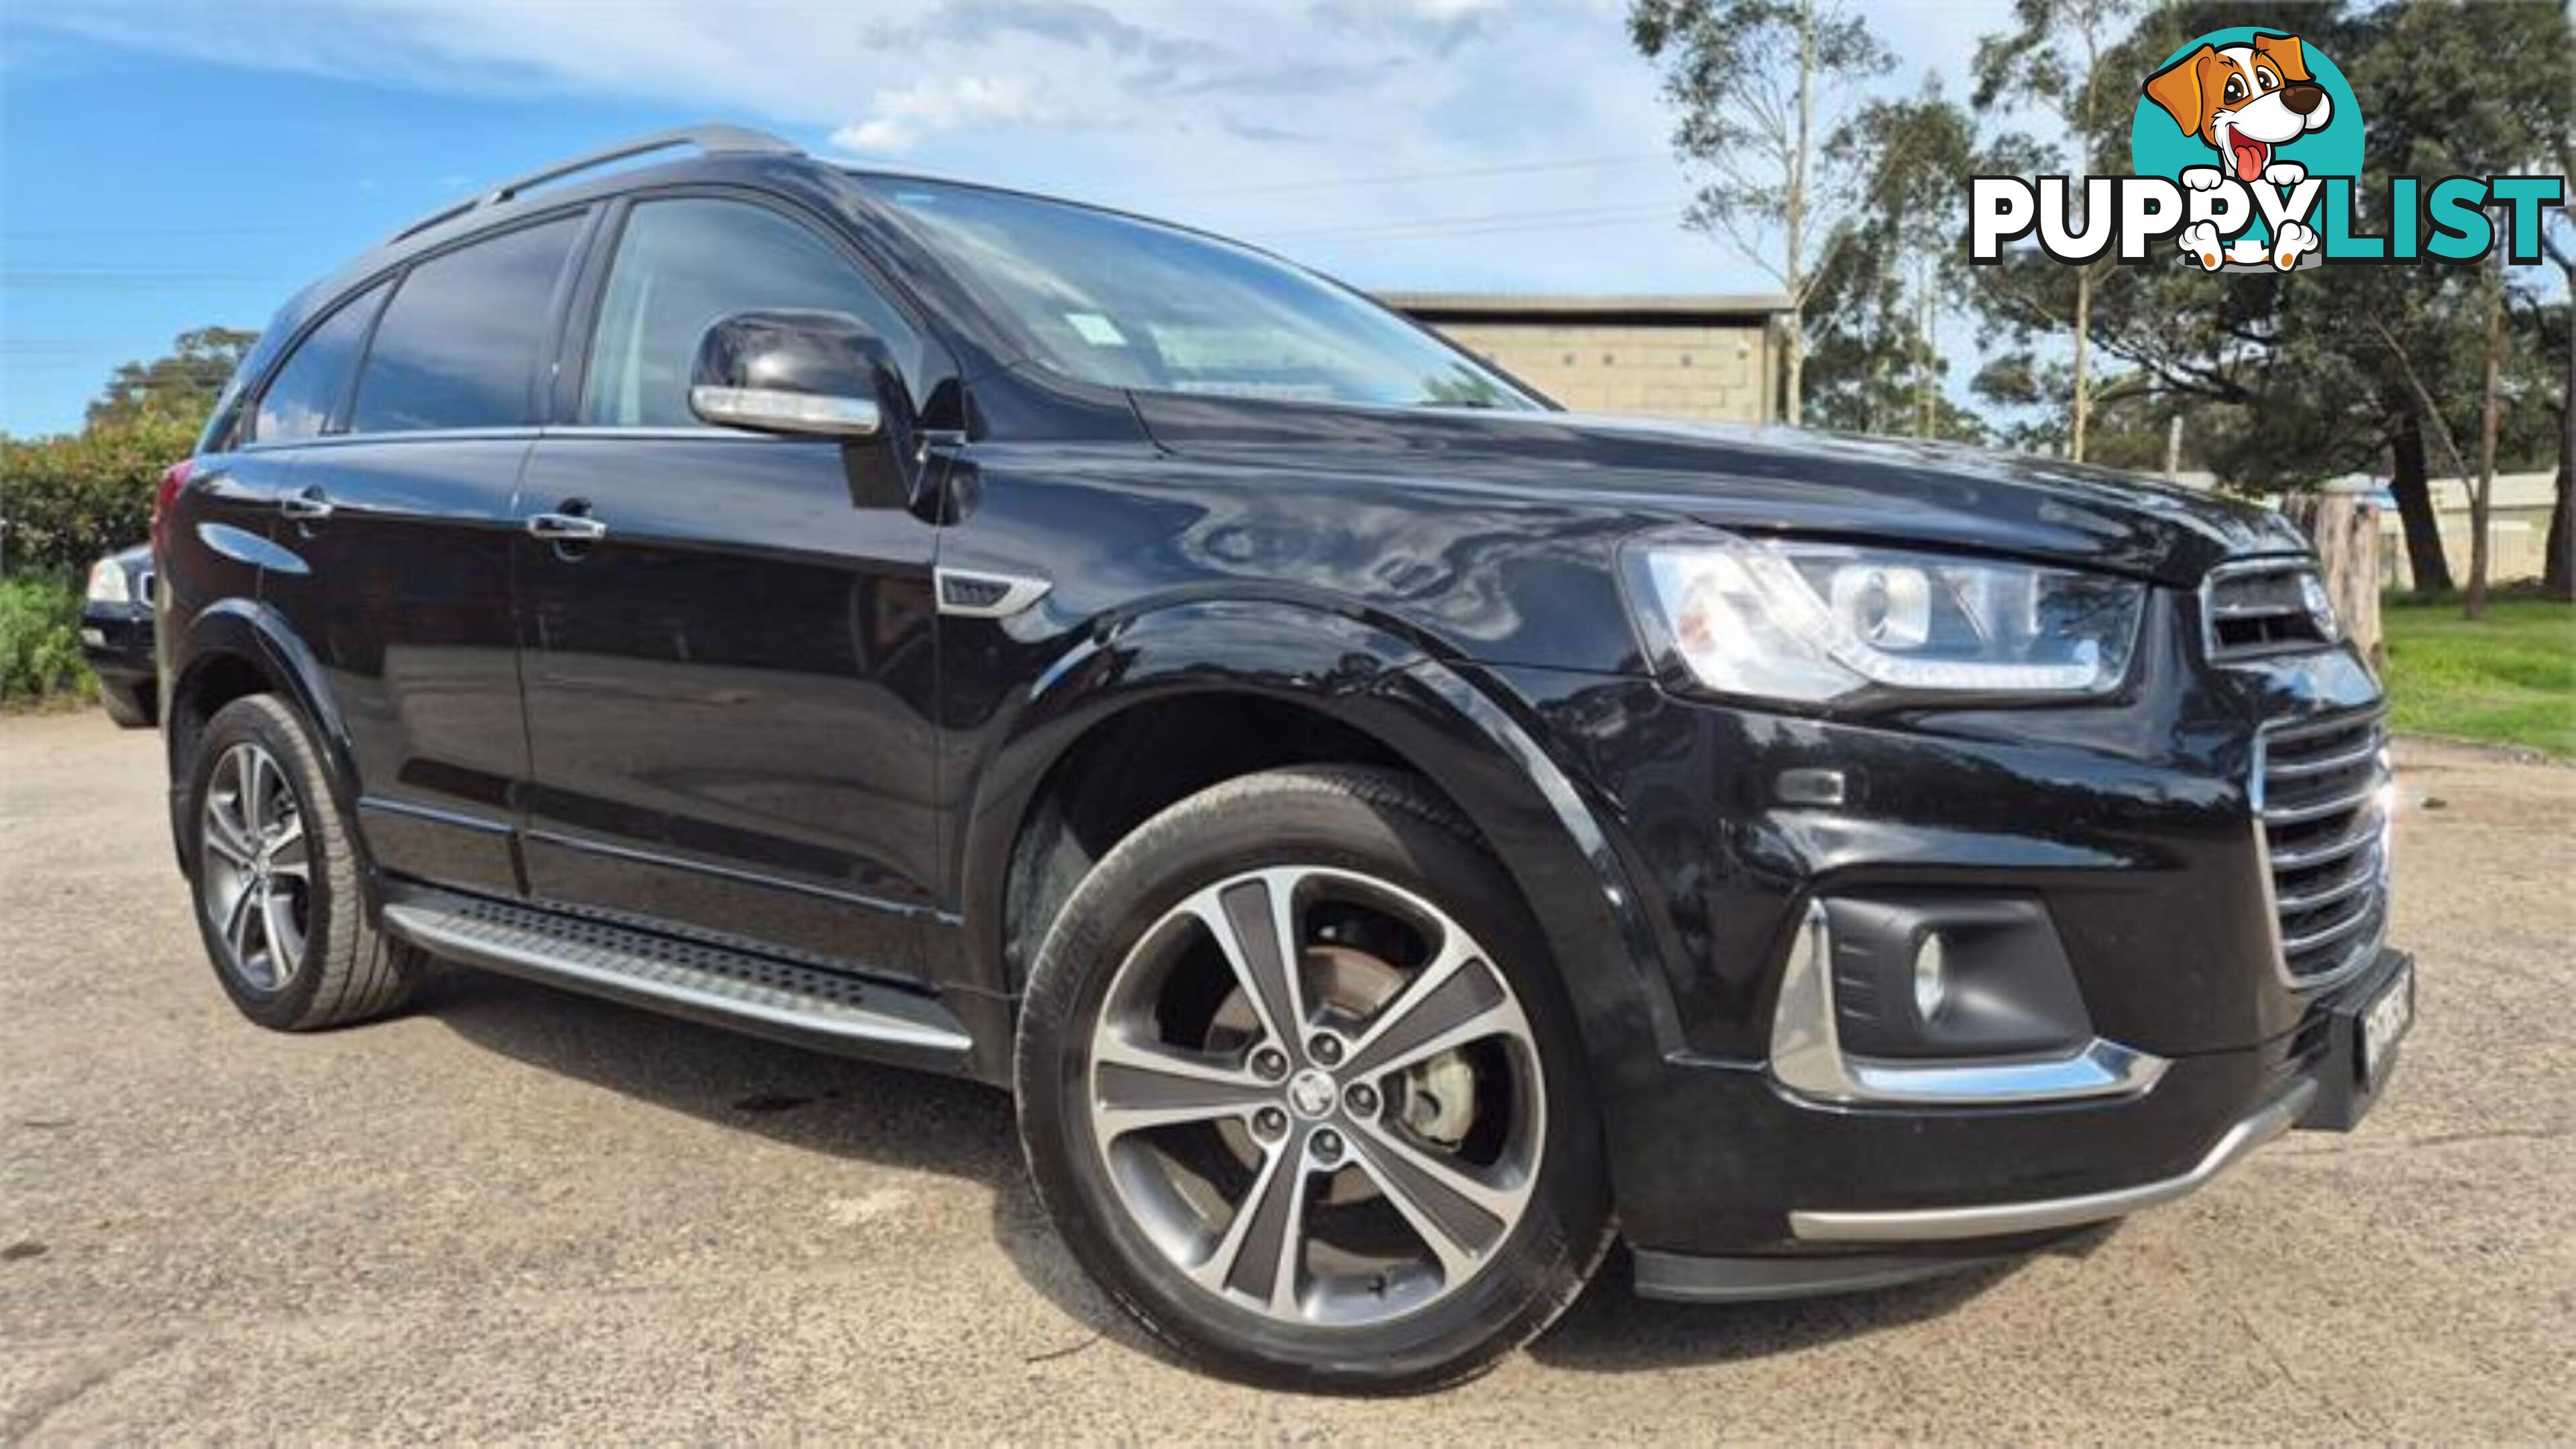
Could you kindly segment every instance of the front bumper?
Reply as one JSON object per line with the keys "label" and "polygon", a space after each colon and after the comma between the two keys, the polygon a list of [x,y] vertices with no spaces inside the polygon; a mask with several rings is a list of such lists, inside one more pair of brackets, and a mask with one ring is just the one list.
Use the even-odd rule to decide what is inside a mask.
{"label": "front bumper", "polygon": [[80,621],[80,636],[84,657],[97,675],[120,686],[149,685],[155,675],[154,620],[150,604],[112,604],[91,602],[84,606]]}
{"label": "front bumper", "polygon": [[[2187,629],[2150,627],[2130,696],[2078,709],[1968,711],[1849,720],[1797,717],[1673,695],[1650,681],[1507,669],[1495,673],[1545,725],[1550,746],[1600,817],[1658,947],[1659,1051],[1596,1061],[1617,1207],[1649,1292],[1655,1263],[1827,1256],[1846,1280],[1908,1275],[1916,1264],[1857,1259],[1996,1256],[2194,1189],[2285,1125],[2348,1126],[2369,1103],[2353,1075],[2350,1014],[2403,960],[2386,951],[2350,978],[2305,988],[2286,974],[2254,789],[2265,725],[2368,713],[2380,700],[2376,681],[2347,650],[2211,671],[2191,659]],[[1780,1070],[1790,962],[1819,901],[2007,900],[2022,902],[2059,941],[2096,1048],[2047,1073],[2019,1072],[2007,1094],[1939,1072],[1899,1073],[1909,1101],[1883,1084]],[[1901,1051],[1864,1053],[1878,1066],[1911,1064]]]}
{"label": "front bumper", "polygon": [[[2025,1252],[2074,1231],[2189,1196],[2290,1129],[2349,1130],[2370,1110],[2394,1074],[2394,1058],[2364,1069],[2361,1018],[2386,992],[2413,990],[2413,961],[2402,952],[2384,951],[2374,966],[2316,1004],[2301,1030],[2259,1052],[2177,1061],[2164,1081],[2138,1099],[2039,1109],[1927,1114],[1816,1108],[1771,1093],[1778,1104],[1811,1120],[1767,1126],[1806,1145],[1794,1181],[1775,1184],[1794,1203],[1762,1249],[1745,1254],[1739,1234],[1759,1231],[1749,1220],[1687,1239],[1696,1247],[1639,1241],[1637,1287],[1646,1296],[1704,1301],[1785,1297],[1883,1286],[1959,1270]],[[2161,1161],[2176,1140],[2191,1144],[2176,1163],[2124,1172],[2093,1168],[2111,1151],[2138,1164]],[[2178,1137],[2183,1119],[2208,1113],[2232,1093],[2245,1099],[2242,1109],[2203,1117],[2214,1129]],[[2155,1100],[2179,1083],[2190,1084],[2184,1096]]]}
{"label": "front bumper", "polygon": [[1864,1211],[1797,1209],[1790,1213],[1791,1232],[1799,1239],[1812,1242],[1916,1242],[1999,1237],[2056,1231],[2121,1217],[2189,1195],[2297,1123],[2314,1103],[2319,1090],[2314,1079],[2300,1078],[2252,1114],[2230,1126],[2194,1165],[2181,1174],[2128,1186],[2068,1196],[1907,1209]]}

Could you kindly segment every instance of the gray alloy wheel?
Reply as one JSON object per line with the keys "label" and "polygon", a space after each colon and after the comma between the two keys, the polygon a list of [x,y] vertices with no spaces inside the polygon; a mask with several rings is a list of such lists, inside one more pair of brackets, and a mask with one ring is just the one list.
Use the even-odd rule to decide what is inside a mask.
{"label": "gray alloy wheel", "polygon": [[425,964],[418,950],[385,934],[376,922],[360,852],[313,737],[300,715],[280,696],[256,693],[224,704],[192,735],[185,773],[187,805],[177,817],[205,948],[220,985],[245,1017],[278,1031],[309,1031],[353,1023],[393,1010],[407,999]]}
{"label": "gray alloy wheel", "polygon": [[1183,1275],[1213,1296],[1287,1324],[1341,1327],[1387,1322],[1417,1313],[1475,1280],[1521,1221],[1540,1171],[1547,1129],[1541,1055],[1512,984],[1459,922],[1414,892],[1351,869],[1281,865],[1239,873],[1198,890],[1146,930],[1115,970],[1090,1035],[1086,1083],[1091,1142],[1130,1221]]}
{"label": "gray alloy wheel", "polygon": [[203,800],[200,823],[204,874],[203,909],[226,958],[223,964],[251,989],[272,995],[285,989],[302,965],[309,936],[313,898],[312,855],[299,804],[280,763],[260,743],[244,742],[230,746],[217,762]]}

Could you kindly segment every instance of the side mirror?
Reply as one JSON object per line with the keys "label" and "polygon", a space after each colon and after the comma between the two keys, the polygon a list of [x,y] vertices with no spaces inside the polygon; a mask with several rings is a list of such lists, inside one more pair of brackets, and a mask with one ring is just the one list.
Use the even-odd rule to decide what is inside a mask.
{"label": "side mirror", "polygon": [[901,394],[885,346],[854,317],[834,312],[781,310],[733,313],[718,320],[701,337],[694,363],[688,402],[696,416],[711,424],[777,434],[849,438],[877,437],[886,424],[881,397]]}

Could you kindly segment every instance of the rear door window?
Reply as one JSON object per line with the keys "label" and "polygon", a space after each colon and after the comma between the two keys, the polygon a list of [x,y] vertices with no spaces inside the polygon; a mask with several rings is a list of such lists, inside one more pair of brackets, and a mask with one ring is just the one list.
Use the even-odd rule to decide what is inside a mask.
{"label": "rear door window", "polygon": [[366,334],[387,289],[381,283],[340,306],[318,326],[309,331],[263,389],[251,423],[250,442],[281,442],[316,437],[326,430],[344,398]]}
{"label": "rear door window", "polygon": [[577,216],[516,229],[431,258],[411,268],[394,295],[368,349],[349,429],[361,433],[525,425],[538,421],[538,363],[551,332],[553,298],[577,232]]}

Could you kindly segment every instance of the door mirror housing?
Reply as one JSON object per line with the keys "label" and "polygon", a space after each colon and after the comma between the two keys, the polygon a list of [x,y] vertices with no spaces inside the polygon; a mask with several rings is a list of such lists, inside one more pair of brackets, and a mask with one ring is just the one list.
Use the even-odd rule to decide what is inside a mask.
{"label": "door mirror housing", "polygon": [[853,316],[832,311],[744,311],[722,317],[703,333],[694,361],[689,399],[693,414],[709,424],[775,434],[844,438],[873,438],[887,428],[887,400],[901,407],[902,386],[884,344]]}

